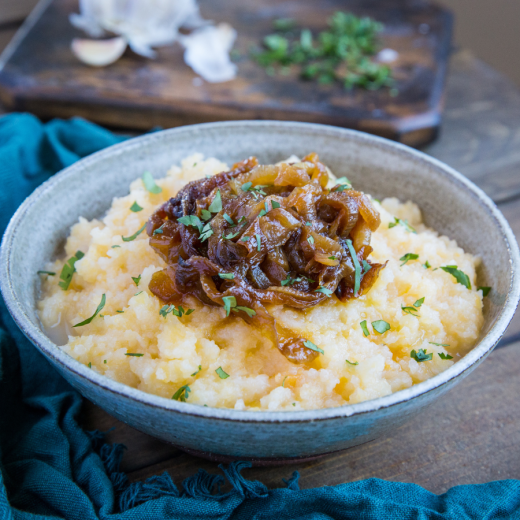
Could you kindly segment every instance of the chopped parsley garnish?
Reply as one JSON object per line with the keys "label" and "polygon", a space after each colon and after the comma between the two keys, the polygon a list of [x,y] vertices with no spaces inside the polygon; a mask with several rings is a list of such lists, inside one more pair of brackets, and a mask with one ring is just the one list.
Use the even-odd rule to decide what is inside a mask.
{"label": "chopped parsley garnish", "polygon": [[257,245],[257,251],[260,252],[261,250],[261,236],[259,234],[255,234]]}
{"label": "chopped parsley garnish", "polygon": [[172,304],[173,305],[165,305],[160,309],[159,314],[165,318],[166,318],[169,313],[171,313],[181,319],[183,315],[189,315],[194,312],[194,309],[190,309],[184,310],[185,309],[181,306],[180,305],[178,309]]}
{"label": "chopped parsley garnish", "polygon": [[139,291],[137,294],[136,292],[134,296],[137,296],[143,293],[143,291]]}
{"label": "chopped parsley garnish", "polygon": [[425,297],[423,297],[419,299],[412,305],[417,308],[421,307],[421,306],[424,302],[425,301]]}
{"label": "chopped parsley garnish", "polygon": [[67,290],[69,288],[74,272],[76,271],[75,266],[76,261],[77,261],[84,257],[84,253],[78,250],[73,257],[70,258],[64,265],[60,274],[60,278],[62,281],[58,284],[63,290]]}
{"label": "chopped parsley garnish", "polygon": [[143,208],[135,201],[130,208],[130,211],[135,212],[139,212],[143,210]]}
{"label": "chopped parsley garnish", "polygon": [[351,364],[349,365],[355,366],[359,364],[359,362],[352,362],[347,359],[346,360],[345,359],[346,363]]}
{"label": "chopped parsley garnish", "polygon": [[238,236],[240,232],[241,231],[238,231],[234,233],[230,233],[227,235],[223,235],[223,238],[229,240],[230,240]]}
{"label": "chopped parsley garnish", "polygon": [[249,236],[243,236],[240,240],[244,242],[248,241],[248,239],[249,241],[251,237]]}
{"label": "chopped parsley garnish", "polygon": [[471,285],[469,277],[462,271],[458,269],[456,265],[449,266],[441,266],[442,270],[450,274],[455,278],[457,282],[463,285],[468,289],[471,289]]}
{"label": "chopped parsley garnish", "polygon": [[399,259],[399,260],[403,262],[401,265],[401,266],[405,265],[408,261],[412,260],[416,260],[420,257],[419,256],[418,254],[411,253],[407,253]]}
{"label": "chopped parsley garnish", "polygon": [[439,357],[443,360],[449,360],[454,358],[451,355],[442,353],[438,353]]}
{"label": "chopped parsley garnish", "polygon": [[433,353],[429,353],[428,355],[426,349],[420,349],[416,352],[414,348],[410,353],[410,357],[414,359],[418,362],[422,362],[432,360],[433,356]]}
{"label": "chopped parsley garnish", "polygon": [[285,384],[285,382],[288,376],[285,376],[285,377],[282,383],[282,387],[286,387],[284,386]]}
{"label": "chopped parsley garnish", "polygon": [[247,182],[242,185],[241,188],[244,192],[246,192],[250,190],[252,186],[252,182]]}
{"label": "chopped parsley garnish", "polygon": [[301,281],[306,280],[310,283],[314,282],[315,281],[304,276],[296,277],[298,278],[293,278],[289,275],[286,276],[288,277],[284,280],[280,282],[282,286],[293,285],[293,284]]}
{"label": "chopped parsley garnish", "polygon": [[362,261],[363,269],[363,275],[364,275],[373,267],[365,260]]}
{"label": "chopped parsley garnish", "polygon": [[105,364],[107,364],[107,360],[105,358],[104,363]]}
{"label": "chopped parsley garnish", "polygon": [[224,308],[226,312],[226,316],[227,318],[230,314],[231,308],[233,308],[237,306],[237,302],[235,297],[233,296],[226,296],[222,298],[222,299],[224,303]]}
{"label": "chopped parsley garnish", "polygon": [[271,201],[272,209],[276,209],[281,207],[280,203],[274,200]]}
{"label": "chopped parsley garnish", "polygon": [[347,238],[347,245],[353,261],[355,268],[355,280],[354,295],[358,294],[360,288],[361,278],[361,267],[351,240]]}
{"label": "chopped parsley garnish", "polygon": [[391,327],[389,323],[383,320],[378,320],[371,323],[374,330],[380,334],[384,334],[386,331],[390,330]]}
{"label": "chopped parsley garnish", "polygon": [[210,223],[207,223],[202,229],[201,233],[199,239],[200,237],[201,242],[203,242],[209,238],[210,236],[214,234],[214,232],[212,228]]}
{"label": "chopped parsley garnish", "polygon": [[55,276],[56,274],[57,273],[43,270],[39,270],[38,272],[37,270],[37,274],[43,274],[51,276]]}
{"label": "chopped parsley garnish", "polygon": [[220,190],[217,190],[217,192],[213,200],[208,209],[211,213],[217,213],[221,211],[222,209],[222,203]]}
{"label": "chopped parsley garnish", "polygon": [[349,180],[345,176],[336,180],[337,186],[333,191],[338,192],[352,189],[352,186]]}
{"label": "chopped parsley garnish", "polygon": [[222,279],[227,279],[229,280],[234,279],[235,276],[234,273],[219,273],[218,277],[219,276]]}
{"label": "chopped parsley garnish", "polygon": [[157,235],[158,234],[163,234],[163,228],[165,224],[162,224],[161,226],[153,231],[153,236]]}
{"label": "chopped parsley garnish", "polygon": [[125,353],[126,356],[137,357],[142,357],[145,355],[141,353]]}
{"label": "chopped parsley garnish", "polygon": [[488,296],[489,292],[491,291],[491,287],[489,287],[479,286],[478,288],[477,286],[477,291],[480,290],[482,291],[484,297]]}
{"label": "chopped parsley garnish", "polygon": [[266,213],[267,213],[265,209],[263,209],[259,212],[258,217],[260,218],[266,215]]}
{"label": "chopped parsley garnish", "polygon": [[250,317],[252,317],[256,315],[256,311],[254,311],[254,310],[244,306],[237,306],[232,309],[235,310],[246,312],[246,314]]}
{"label": "chopped parsley garnish", "polygon": [[177,400],[185,403],[189,396],[189,394],[191,390],[189,386],[188,385],[184,385],[177,390],[172,397],[173,400]]}
{"label": "chopped parsley garnish", "polygon": [[227,222],[232,226],[236,226],[236,225],[232,218],[226,213],[224,213],[223,217],[226,221]]}
{"label": "chopped parsley garnish", "polygon": [[210,219],[211,217],[211,212],[205,209],[204,209],[202,210],[201,211],[201,219],[204,221],[206,221]]}
{"label": "chopped parsley garnish", "polygon": [[309,221],[305,223],[306,226],[311,227],[312,225],[313,224]]}
{"label": "chopped parsley garnish", "polygon": [[319,292],[329,297],[333,294],[333,291],[325,287],[320,286],[319,288],[314,291],[315,292]]}
{"label": "chopped parsley garnish", "polygon": [[203,225],[200,219],[195,215],[187,215],[182,217],[178,218],[178,222],[186,226],[191,226],[195,227],[201,232],[203,228]]}
{"label": "chopped parsley garnish", "polygon": [[116,310],[117,313],[124,313],[124,311],[122,310]]}
{"label": "chopped parsley garnish", "polygon": [[156,184],[154,179],[150,172],[145,172],[142,177],[142,180],[145,187],[147,191],[153,194],[158,194],[162,192],[162,188],[161,188]]}
{"label": "chopped parsley garnish", "polygon": [[103,294],[101,300],[101,301],[93,315],[85,320],[73,326],[73,327],[77,327],[86,325],[91,323],[93,320],[99,313],[104,307],[106,302],[106,296],[107,295]]}
{"label": "chopped parsley garnish", "polygon": [[147,224],[145,223],[137,232],[132,235],[128,237],[126,237],[122,236],[122,240],[125,242],[129,242],[135,240],[145,229]]}
{"label": "chopped parsley garnish", "polygon": [[324,351],[321,349],[316,345],[309,340],[307,340],[303,343],[304,345],[304,346],[310,349],[319,353],[324,354]]}
{"label": "chopped parsley garnish", "polygon": [[331,256],[327,258],[330,260],[336,261],[334,260],[336,260],[336,256]]}
{"label": "chopped parsley garnish", "polygon": [[402,311],[413,316],[418,317],[420,316],[417,313],[416,315],[417,310],[415,307],[409,306],[405,306],[401,305],[401,307]]}
{"label": "chopped parsley garnish", "polygon": [[313,236],[311,234],[307,239],[308,242],[311,246],[314,245],[315,241]]}
{"label": "chopped parsley garnish", "polygon": [[122,246],[118,245],[112,245],[111,248],[119,248]]}
{"label": "chopped parsley garnish", "polygon": [[449,344],[445,344],[432,342],[429,342],[429,343],[437,346],[447,347],[451,346]]}
{"label": "chopped parsley garnish", "polygon": [[223,367],[218,367],[215,371],[221,380],[222,379],[226,379],[230,376],[221,368]]}
{"label": "chopped parsley garnish", "polygon": [[134,282],[136,286],[139,286],[139,284],[141,280],[141,275],[137,276],[139,277],[131,277]]}
{"label": "chopped parsley garnish", "polygon": [[371,334],[370,333],[367,326],[367,322],[368,321],[364,320],[360,322],[360,324],[361,328],[365,337],[367,337]]}
{"label": "chopped parsley garnish", "polygon": [[88,366],[91,370],[92,366],[92,363],[90,362],[89,361]]}
{"label": "chopped parsley garnish", "polygon": [[200,364],[198,367],[198,370],[195,372],[191,374],[191,378],[192,377],[196,375],[202,370],[202,366]]}
{"label": "chopped parsley garnish", "polygon": [[431,266],[428,260],[425,260],[427,261],[423,264],[422,264],[424,268],[428,269],[432,267]]}
{"label": "chopped parsley garnish", "polygon": [[406,231],[416,234],[416,230],[411,226],[409,224],[407,220],[402,220],[398,218],[395,217],[394,222],[389,224],[388,229],[392,228],[398,225],[400,225],[404,227]]}

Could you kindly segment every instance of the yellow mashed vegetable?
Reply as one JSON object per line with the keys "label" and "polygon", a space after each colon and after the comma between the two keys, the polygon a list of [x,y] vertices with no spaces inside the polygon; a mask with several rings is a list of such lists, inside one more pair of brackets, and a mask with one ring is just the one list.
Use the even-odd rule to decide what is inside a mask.
{"label": "yellow mashed vegetable", "polygon": [[[476,269],[479,259],[466,253],[453,241],[424,226],[419,208],[411,202],[401,203],[396,199],[386,199],[376,206],[381,214],[381,226],[372,236],[372,261],[388,264],[368,294],[343,304],[334,296],[318,306],[303,311],[277,305],[267,309],[281,324],[311,341],[324,351],[311,363],[302,366],[291,363],[256,329],[235,316],[226,318],[224,308],[205,306],[195,300],[191,301],[192,314],[179,318],[171,314],[164,318],[158,312],[164,304],[149,292],[148,285],[153,273],[166,265],[149,246],[147,234],[143,232],[133,241],[122,241],[140,229],[158,206],[176,194],[187,182],[226,170],[227,165],[195,154],[170,169],[165,178],[156,180],[163,193],[149,194],[141,179],[132,182],[129,196],[115,199],[103,220],[88,221],[82,218],[73,226],[65,247],[65,258],[48,264],[45,269],[59,273],[65,261],[80,250],[86,255],[76,263],[76,272],[68,290],[58,287],[59,276],[42,277],[42,298],[38,305],[40,319],[52,338],[63,336],[61,348],[71,356],[107,377],[150,393],[169,398],[183,385],[189,385],[188,403],[245,410],[292,410],[324,408],[359,402],[387,395],[423,381],[447,369],[474,345],[483,322],[482,292],[476,290]],[[447,272],[436,267],[455,264],[470,277],[472,289],[468,289]],[[106,297],[106,306],[91,323],[76,329],[72,326],[93,315],[104,293]],[[434,355],[431,360],[420,362],[410,356],[412,349],[423,349]],[[407,220],[417,230],[416,235],[400,225],[389,228],[395,217]],[[370,324],[384,319],[391,329],[380,335]],[[414,316],[402,311],[422,298],[424,302]],[[399,259],[408,253],[418,254],[419,258],[403,264]],[[365,319],[370,334],[366,337],[360,325]],[[134,201],[144,210],[137,212],[129,210]],[[220,367],[229,377],[222,379],[216,371]],[[453,359],[441,359],[439,353],[449,354]],[[133,281],[140,275],[139,286]]]}

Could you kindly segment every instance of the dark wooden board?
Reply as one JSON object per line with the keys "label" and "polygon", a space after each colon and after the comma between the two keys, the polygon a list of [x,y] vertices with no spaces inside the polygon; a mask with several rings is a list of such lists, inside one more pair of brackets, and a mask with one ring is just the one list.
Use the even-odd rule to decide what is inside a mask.
{"label": "dark wooden board", "polygon": [[[158,60],[146,60],[128,51],[117,63],[102,69],[89,68],[76,60],[69,49],[72,38],[86,36],[69,24],[68,14],[77,10],[77,0],[55,0],[44,8],[48,0],[42,0],[38,16],[32,16],[15,43],[3,55],[0,76],[0,97],[9,110],[27,110],[43,117],[67,117],[79,115],[102,124],[146,130],[156,125],[167,127],[196,122],[237,119],[276,119],[309,121],[356,128],[418,146],[430,141],[436,136],[440,122],[445,74],[450,48],[452,18],[449,12],[423,0],[285,0],[200,0],[202,15],[217,22],[228,22],[238,30],[238,37],[235,47],[239,52],[237,79],[225,83],[194,86],[195,73],[184,64],[181,47],[177,45],[160,49]],[[247,57],[251,47],[272,31],[272,20],[281,17],[292,17],[301,25],[317,31],[325,28],[328,17],[337,10],[351,11],[359,15],[370,15],[386,25],[381,39],[383,47],[397,50],[400,56],[393,66],[399,94],[392,98],[388,89],[372,92],[361,90],[347,92],[340,86],[323,85],[299,80],[296,71],[287,76],[272,77]]]}

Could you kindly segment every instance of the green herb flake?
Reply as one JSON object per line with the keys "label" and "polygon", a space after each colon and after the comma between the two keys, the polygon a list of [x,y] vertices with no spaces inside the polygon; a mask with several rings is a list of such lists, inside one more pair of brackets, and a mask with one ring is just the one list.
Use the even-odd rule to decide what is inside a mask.
{"label": "green herb flake", "polygon": [[210,222],[203,227],[199,239],[203,242],[208,239],[208,238],[214,234],[214,232],[212,228]]}
{"label": "green herb flake", "polygon": [[250,318],[256,315],[256,311],[247,307],[241,306],[237,306],[232,309],[245,312]]}
{"label": "green herb flake", "polygon": [[386,332],[391,329],[391,327],[389,323],[383,320],[378,320],[371,323],[374,330],[380,334],[384,334]]}
{"label": "green herb flake", "polygon": [[359,365],[359,362],[352,362],[347,359],[345,360],[346,362],[347,363],[353,366]]}
{"label": "green herb flake", "polygon": [[162,224],[161,226],[153,231],[153,236],[155,236],[159,234],[163,234],[163,228],[165,224]]}
{"label": "green herb flake", "polygon": [[151,193],[154,194],[158,194],[162,192],[162,188],[161,188],[156,184],[154,179],[150,172],[145,172],[142,177],[142,180],[146,190]]}
{"label": "green herb flake", "polygon": [[433,358],[433,353],[426,354],[428,353],[425,349],[420,349],[416,352],[415,349],[410,352],[410,357],[414,359],[418,362],[422,362],[432,360]]}
{"label": "green herb flake", "polygon": [[184,402],[188,399],[190,391],[191,391],[190,387],[188,385],[184,385],[177,390],[172,397],[173,400]]}
{"label": "green herb flake", "polygon": [[361,267],[358,258],[351,240],[347,238],[347,245],[353,261],[355,268],[355,280],[354,295],[358,294],[360,288],[361,278]]}
{"label": "green herb flake", "polygon": [[122,246],[118,245],[112,245],[111,248],[119,248]]}
{"label": "green herb flake", "polygon": [[230,376],[221,368],[223,367],[220,367],[215,370],[220,379],[226,379]]}
{"label": "green herb flake", "polygon": [[417,313],[416,315],[417,310],[415,307],[409,306],[405,306],[401,305],[401,307],[402,311],[413,316],[418,317],[420,316]]}
{"label": "green herb flake", "polygon": [[478,288],[477,286],[477,291],[480,290],[482,291],[484,297],[488,296],[489,292],[491,291],[491,287],[479,286]]}
{"label": "green herb flake", "polygon": [[450,274],[455,278],[457,282],[463,285],[468,289],[471,289],[471,285],[469,277],[462,271],[458,269],[456,265],[449,266],[441,266],[442,270]]}
{"label": "green herb flake", "polygon": [[240,232],[241,231],[238,231],[234,233],[230,233],[227,235],[223,235],[223,238],[229,240],[230,240],[238,236]]}
{"label": "green herb flake", "polygon": [[122,310],[116,310],[117,313],[124,313],[124,311]]}
{"label": "green herb flake", "polygon": [[135,201],[130,208],[130,212],[131,211],[136,213],[141,211],[144,209]]}
{"label": "green herb flake", "polygon": [[37,270],[37,274],[44,274],[50,276],[55,276],[56,274],[57,273],[43,270],[39,270],[38,272]]}
{"label": "green herb flake", "polygon": [[258,217],[259,218],[260,218],[266,215],[267,211],[266,213],[265,209],[263,209],[259,212]]}
{"label": "green herb flake", "polygon": [[255,234],[257,245],[257,251],[260,252],[261,250],[261,236],[259,234]]}
{"label": "green herb flake", "polygon": [[199,230],[199,234],[203,230],[203,226],[201,220],[195,215],[185,215],[187,216],[180,217],[177,221],[182,224],[186,226],[190,226],[195,227]]}
{"label": "green herb flake", "polygon": [[134,294],[134,296],[137,296],[143,293],[143,291],[139,291],[139,292]]}
{"label": "green herb flake", "polygon": [[447,347],[451,346],[449,344],[445,344],[432,342],[429,342],[429,343],[437,346]]}
{"label": "green herb flake", "polygon": [[252,186],[252,182],[247,182],[242,185],[241,188],[244,192],[248,192],[251,188]]}
{"label": "green herb flake", "polygon": [[307,340],[303,343],[305,347],[309,348],[311,350],[324,354],[324,351],[318,347],[313,343],[309,340]]}
{"label": "green herb flake", "polygon": [[272,209],[276,209],[281,207],[280,203],[274,200],[271,201]]}
{"label": "green herb flake", "polygon": [[73,257],[70,258],[64,265],[60,274],[60,278],[62,281],[58,283],[59,287],[67,291],[69,287],[72,280],[73,275],[76,271],[75,267],[75,263],[79,260],[84,257],[84,253],[78,250]]}
{"label": "green herb flake", "polygon": [[315,241],[313,236],[311,235],[307,238],[307,242],[312,246],[314,245]]}
{"label": "green herb flake", "polygon": [[205,209],[204,209],[202,210],[201,211],[201,218],[203,221],[207,221],[207,220],[211,219],[211,212]]}
{"label": "green herb flake", "polygon": [[428,260],[425,260],[427,261],[423,264],[422,264],[425,269],[427,269],[431,268],[431,266]]}
{"label": "green herb flake", "polygon": [[312,225],[312,223],[308,221],[308,222],[305,223],[306,226],[311,227]]}
{"label": "green herb flake", "polygon": [[365,337],[367,337],[371,334],[370,333],[367,326],[367,322],[368,321],[364,320],[360,322],[360,324],[361,328]]}
{"label": "green herb flake", "polygon": [[363,268],[363,272],[362,274],[364,275],[373,267],[365,260],[362,261]]}
{"label": "green herb flake", "polygon": [[251,237],[249,236],[243,236],[240,240],[244,242],[248,241],[248,239],[249,241]]}
{"label": "green herb flake", "polygon": [[107,360],[105,358],[104,363],[105,364],[107,364]]}
{"label": "green herb flake", "polygon": [[202,367],[200,364],[198,367],[198,370],[190,375],[192,376],[190,377],[193,377],[197,375],[202,369]]}
{"label": "green herb flake", "polygon": [[221,279],[225,279],[230,280],[234,279],[235,276],[234,273],[219,273],[219,275],[218,275]]}
{"label": "green herb flake", "polygon": [[104,307],[106,302],[106,296],[107,295],[103,294],[101,300],[101,301],[93,315],[85,320],[73,326],[74,327],[78,327],[86,325],[91,323],[93,320],[100,312]]}
{"label": "green herb flake", "polygon": [[219,213],[222,209],[222,203],[220,190],[217,190],[217,192],[213,200],[208,209],[211,213]]}
{"label": "green herb flake", "polygon": [[141,280],[141,275],[137,276],[139,277],[131,277],[136,286],[139,286],[139,284]]}
{"label": "green herb flake", "polygon": [[89,361],[88,366],[91,370],[92,366],[92,363],[90,362]]}
{"label": "green herb flake", "polygon": [[448,360],[453,359],[453,355],[452,357],[451,355],[442,353],[438,353],[439,357],[443,360]]}
{"label": "green herb flake", "polygon": [[320,286],[319,288],[314,291],[315,292],[319,292],[329,297],[333,294],[333,291],[325,287]]}
{"label": "green herb flake", "polygon": [[288,376],[284,376],[286,377],[284,378],[282,383],[282,387],[285,387],[285,382]]}
{"label": "green herb flake", "polygon": [[390,223],[388,227],[389,229],[394,227],[398,225],[400,225],[405,228],[406,231],[412,233],[416,234],[417,233],[415,229],[411,226],[409,224],[407,220],[402,220],[398,218],[394,218],[394,222]]}
{"label": "green herb flake", "polygon": [[125,242],[129,242],[135,240],[145,229],[147,224],[145,223],[137,232],[132,235],[128,237],[126,237],[122,236],[122,240]]}
{"label": "green herb flake", "polygon": [[222,298],[222,299],[224,303],[224,308],[226,312],[226,316],[227,318],[230,314],[231,308],[233,308],[237,306],[237,302],[235,297],[233,296],[226,296]]}
{"label": "green herb flake", "polygon": [[401,266],[405,265],[408,261],[412,260],[416,260],[420,257],[419,256],[418,254],[411,253],[407,253],[399,259],[399,260],[403,262],[401,265]]}
{"label": "green herb flake", "polygon": [[425,297],[423,297],[419,299],[413,304],[414,307],[419,308],[420,308],[423,303],[424,303],[425,299]]}
{"label": "green herb flake", "polygon": [[141,353],[125,353],[125,356],[136,357],[142,357],[145,355]]}
{"label": "green herb flake", "polygon": [[223,217],[226,221],[227,222],[232,226],[236,226],[236,225],[232,218],[226,213],[224,213]]}

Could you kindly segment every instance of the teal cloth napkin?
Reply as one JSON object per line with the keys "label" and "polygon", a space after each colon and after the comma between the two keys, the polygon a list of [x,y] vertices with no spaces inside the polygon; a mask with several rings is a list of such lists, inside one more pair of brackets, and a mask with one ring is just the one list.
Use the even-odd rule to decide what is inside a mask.
{"label": "teal cloth napkin", "polygon": [[[82,399],[54,370],[40,353],[25,339],[8,314],[2,299],[0,313],[0,520],[36,520],[65,519],[84,520],[257,519],[363,519],[367,520],[450,519],[491,519],[520,518],[520,481],[506,480],[479,485],[457,486],[439,497],[416,485],[372,479],[335,486],[304,490],[299,489],[297,472],[279,489],[268,490],[261,482],[246,480],[240,471],[250,465],[241,461],[222,468],[226,478],[201,471],[183,482],[183,490],[179,491],[167,473],[150,478],[143,482],[130,484],[118,467],[125,447],[121,445],[107,445],[99,432],[84,432],[76,421]],[[20,203],[41,183],[54,173],[87,155],[124,139],[84,120],[54,121],[44,124],[29,114],[11,114],[0,119],[0,235],[4,232],[9,219]],[[227,481],[231,484],[232,490],[222,494],[219,487]]]}

